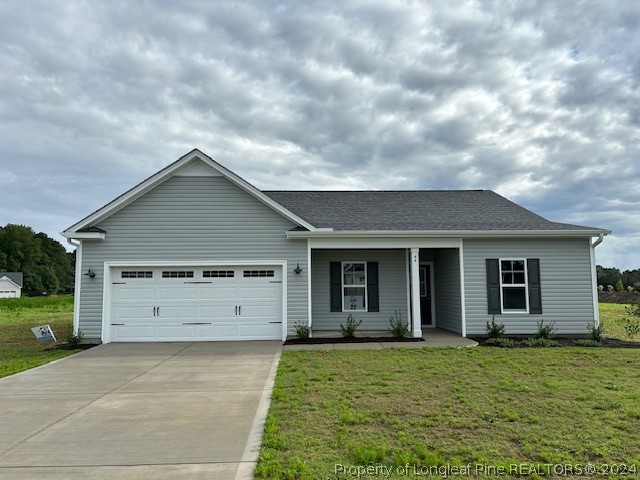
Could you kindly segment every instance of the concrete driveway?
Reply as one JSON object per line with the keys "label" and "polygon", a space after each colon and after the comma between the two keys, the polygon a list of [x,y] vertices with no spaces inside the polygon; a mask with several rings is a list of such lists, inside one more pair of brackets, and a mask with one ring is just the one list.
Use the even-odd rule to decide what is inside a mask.
{"label": "concrete driveway", "polygon": [[0,479],[70,479],[81,478],[104,479],[219,479],[250,478],[257,455],[282,342],[255,342],[168,343],[162,344],[114,344],[102,345],[60,361],[0,380]]}

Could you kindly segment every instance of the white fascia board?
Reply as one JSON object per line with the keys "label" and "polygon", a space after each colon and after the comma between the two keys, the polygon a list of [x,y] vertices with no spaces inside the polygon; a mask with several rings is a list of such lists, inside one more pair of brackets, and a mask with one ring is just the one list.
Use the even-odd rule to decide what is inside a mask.
{"label": "white fascia board", "polygon": [[86,239],[93,239],[104,240],[106,237],[106,233],[100,232],[80,232],[65,231],[60,234],[69,239],[79,239],[77,240]]}
{"label": "white fascia board", "polygon": [[216,162],[197,148],[190,152],[176,161],[145,180],[85,218],[63,231],[62,235],[68,238],[99,238],[97,237],[79,237],[77,231],[83,228],[88,227],[105,219],[165,181],[178,171],[184,168],[197,159],[201,160],[233,183],[288,219],[310,231],[314,231],[315,227],[276,202],[258,189],[237,175]]}
{"label": "white fascia board", "polygon": [[325,237],[311,237],[307,239],[310,249],[359,249],[363,248],[380,249],[430,248],[457,248],[461,240],[457,238],[450,238],[442,237],[438,238],[420,237],[389,237],[362,236],[358,237],[337,237],[333,238]]}
{"label": "white fascia board", "polygon": [[345,238],[368,238],[372,237],[381,238],[453,238],[493,238],[498,237],[502,238],[543,237],[595,237],[612,233],[608,230],[520,230],[516,231],[494,230],[481,231],[467,230],[406,231],[400,230],[340,231],[286,231],[288,239]]}

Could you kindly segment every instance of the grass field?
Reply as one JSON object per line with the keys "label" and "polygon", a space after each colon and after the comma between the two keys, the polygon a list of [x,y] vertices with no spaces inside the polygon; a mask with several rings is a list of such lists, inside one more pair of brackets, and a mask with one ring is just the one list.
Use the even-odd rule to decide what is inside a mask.
{"label": "grass field", "polygon": [[[474,463],[504,466],[520,463],[634,463],[640,466],[640,351],[634,349],[588,348],[563,348],[507,350],[487,348],[362,351],[284,351],[277,378],[255,478],[354,478],[335,474],[335,464],[350,465],[383,464],[395,468],[409,464],[421,466],[463,465]],[[485,474],[466,478],[491,478]],[[397,474],[394,478],[408,478]]]}
{"label": "grass field", "polygon": [[59,343],[66,341],[72,324],[73,310],[73,298],[69,296],[58,296],[56,297],[45,297],[9,299],[0,299],[0,377],[5,376],[38,366],[68,355],[75,351],[52,349],[51,341],[44,344],[37,342],[30,328],[49,323]]}
{"label": "grass field", "polygon": [[631,318],[626,312],[627,305],[611,303],[602,303],[599,305],[600,309],[600,319],[605,328],[605,336],[627,340],[640,341],[640,335],[636,335],[634,338],[630,339],[626,336],[623,326],[624,319]]}

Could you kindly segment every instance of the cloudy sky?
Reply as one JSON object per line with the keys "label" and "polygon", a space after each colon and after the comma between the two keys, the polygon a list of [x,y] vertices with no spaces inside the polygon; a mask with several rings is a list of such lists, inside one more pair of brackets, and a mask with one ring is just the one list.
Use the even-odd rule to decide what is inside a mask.
{"label": "cloudy sky", "polygon": [[633,1],[478,2],[349,1],[345,2],[103,1],[47,0],[0,3],[0,224],[23,223],[63,241],[58,232],[196,146],[262,189],[493,189],[552,220],[608,228],[615,232],[597,249],[598,263],[623,268],[640,268],[640,3]]}

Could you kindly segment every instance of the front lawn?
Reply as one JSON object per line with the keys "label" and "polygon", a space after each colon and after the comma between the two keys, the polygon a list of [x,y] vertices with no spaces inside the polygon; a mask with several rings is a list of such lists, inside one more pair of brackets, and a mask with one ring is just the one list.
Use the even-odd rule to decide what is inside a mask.
{"label": "front lawn", "polygon": [[[348,466],[374,464],[390,466],[395,473],[391,478],[408,478],[397,473],[397,468],[405,465],[434,466],[477,464],[509,467],[513,464],[622,463],[640,465],[640,353],[636,349],[567,348],[505,350],[490,348],[446,349],[411,349],[327,351],[284,351],[278,372],[255,478],[354,478],[346,474],[335,474],[335,464]],[[487,474],[472,475],[465,478],[494,478]],[[387,478],[380,475],[360,478]]]}
{"label": "front lawn", "polygon": [[49,324],[57,338],[58,342],[66,341],[72,324],[73,312],[73,298],[69,296],[46,297],[9,299],[0,299],[0,377],[2,377],[44,364],[76,352],[71,350],[63,350],[52,348],[52,341],[43,344],[38,342],[31,331],[32,327]]}
{"label": "front lawn", "polygon": [[629,318],[636,318],[628,315],[626,311],[627,305],[612,303],[599,303],[600,319],[605,328],[605,335],[608,337],[612,337],[627,340],[640,341],[640,335],[636,335],[634,338],[630,339],[626,335],[623,325],[624,321]]}

